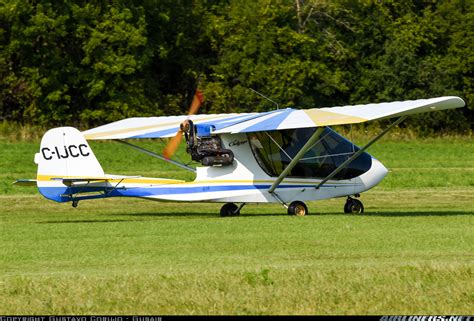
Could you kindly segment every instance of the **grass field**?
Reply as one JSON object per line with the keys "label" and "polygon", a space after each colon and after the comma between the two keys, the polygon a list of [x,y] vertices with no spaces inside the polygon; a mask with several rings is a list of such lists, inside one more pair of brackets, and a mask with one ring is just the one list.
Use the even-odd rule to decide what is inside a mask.
{"label": "grass field", "polygon": [[[32,161],[39,143],[1,141],[0,178],[1,256],[0,314],[98,314],[102,313],[129,314],[461,314],[474,314],[474,214],[474,144],[471,138],[447,138],[408,140],[381,140],[369,151],[392,171],[381,184],[361,197],[367,211],[362,215],[341,215],[344,199],[337,199],[309,203],[311,215],[304,217],[288,217],[280,205],[250,205],[244,208],[240,217],[219,218],[219,204],[191,204],[161,203],[130,199],[109,199],[82,203],[75,210],[68,204],[52,203],[39,196],[34,188],[11,187],[11,180],[34,177],[36,168]],[[95,143],[92,147],[107,172],[125,174],[192,179],[187,174],[114,143]]]}

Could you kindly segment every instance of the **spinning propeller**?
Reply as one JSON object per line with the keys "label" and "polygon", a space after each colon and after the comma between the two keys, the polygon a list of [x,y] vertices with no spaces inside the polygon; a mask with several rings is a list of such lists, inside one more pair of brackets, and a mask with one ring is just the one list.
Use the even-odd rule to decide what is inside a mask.
{"label": "spinning propeller", "polygon": [[[168,159],[169,159],[173,156],[182,140],[183,132],[185,131],[188,124],[188,120],[185,120],[180,126],[176,134],[168,143],[163,152],[163,156]],[[188,112],[188,116],[195,115],[198,111],[201,105],[204,100],[202,93],[198,90],[196,90],[192,103]]]}

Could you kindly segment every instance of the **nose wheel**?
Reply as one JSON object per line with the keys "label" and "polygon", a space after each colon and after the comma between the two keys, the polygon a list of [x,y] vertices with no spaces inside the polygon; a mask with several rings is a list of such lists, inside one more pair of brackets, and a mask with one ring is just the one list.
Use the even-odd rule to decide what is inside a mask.
{"label": "nose wheel", "polygon": [[364,212],[364,207],[361,201],[348,197],[344,207],[344,213],[349,214],[359,214]]}

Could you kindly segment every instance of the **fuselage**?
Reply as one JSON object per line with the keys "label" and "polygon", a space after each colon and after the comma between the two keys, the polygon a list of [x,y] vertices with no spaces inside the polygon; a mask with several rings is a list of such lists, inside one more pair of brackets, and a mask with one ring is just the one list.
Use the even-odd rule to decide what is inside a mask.
{"label": "fuselage", "polygon": [[301,147],[312,132],[312,129],[303,129],[243,134],[225,134],[221,136],[224,147],[232,150],[235,156],[233,164],[229,166],[198,167],[196,179],[192,182],[171,184],[164,186],[150,189],[145,197],[159,200],[180,201],[243,202],[277,202],[281,201],[288,203],[295,200],[306,201],[348,196],[363,192],[377,185],[387,173],[387,169],[377,160],[367,153],[362,154],[335,177],[327,182],[318,189],[315,188],[321,181],[359,148],[332,130],[327,128],[316,143],[304,156],[291,172],[289,176],[283,180],[274,192],[277,196],[267,191],[284,168],[291,160]]}

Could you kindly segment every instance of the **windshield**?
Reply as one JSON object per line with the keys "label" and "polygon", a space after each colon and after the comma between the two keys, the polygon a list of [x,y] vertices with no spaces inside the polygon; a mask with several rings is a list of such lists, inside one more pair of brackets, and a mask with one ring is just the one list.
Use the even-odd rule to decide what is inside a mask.
{"label": "windshield", "polygon": [[[313,134],[317,128],[300,128],[298,129],[248,133],[248,138],[254,155],[258,163],[267,174],[271,176],[279,176],[282,172]],[[327,176],[341,164],[360,149],[349,141],[331,129],[326,127],[318,139],[291,171],[288,177],[309,178],[323,178]],[[354,160],[344,169],[337,174],[333,179],[349,179],[359,176],[369,170],[371,166],[371,156],[364,152]]]}

